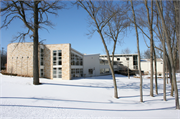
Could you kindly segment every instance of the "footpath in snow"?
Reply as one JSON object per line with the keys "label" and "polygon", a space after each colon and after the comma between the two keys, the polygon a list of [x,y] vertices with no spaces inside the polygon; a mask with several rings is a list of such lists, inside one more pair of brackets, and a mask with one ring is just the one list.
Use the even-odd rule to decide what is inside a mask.
{"label": "footpath in snow", "polygon": [[[167,101],[163,101],[163,79],[158,79],[158,90],[159,94],[155,96],[155,90],[154,93],[154,97],[149,97],[150,91],[150,80],[144,76],[143,80],[143,98],[144,102],[140,103],[139,83],[140,79],[131,77],[130,78],[120,75],[116,75],[118,90],[119,99],[115,99],[113,96],[113,83],[111,75],[105,76],[93,77],[87,78],[83,78],[71,80],[53,80],[42,78],[40,78],[41,85],[32,85],[33,79],[25,77],[5,76],[0,74],[0,119],[10,119],[8,118],[17,119],[35,118],[40,119],[63,119],[63,118],[67,119],[71,118],[76,119],[138,119],[180,119],[180,111],[175,109],[175,98],[170,96],[170,84],[167,84]],[[177,80],[180,80],[180,76],[177,76]],[[180,88],[180,83],[178,83],[178,88]]]}

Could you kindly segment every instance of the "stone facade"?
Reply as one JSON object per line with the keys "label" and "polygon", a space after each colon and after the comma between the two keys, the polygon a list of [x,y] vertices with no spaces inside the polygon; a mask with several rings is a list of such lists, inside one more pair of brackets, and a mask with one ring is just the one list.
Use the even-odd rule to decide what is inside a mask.
{"label": "stone facade", "polygon": [[13,44],[9,44],[7,48],[7,72],[21,75],[33,76],[33,47],[32,43],[22,43],[16,44],[18,43],[11,43]]}
{"label": "stone facade", "polygon": [[[33,43],[19,43],[17,46],[17,43],[11,43],[13,44],[9,44],[7,48],[7,72],[22,75],[33,76]],[[66,80],[70,80],[71,78],[71,65],[70,61],[71,45],[69,44],[54,44],[50,45],[45,45],[43,46],[44,50],[44,61],[43,66],[39,66],[39,69],[43,67],[44,71],[44,77],[48,78],[53,79],[53,50],[61,50],[62,52],[62,79]],[[39,60],[40,62],[40,58],[39,56]],[[39,50],[40,52],[40,47]]]}

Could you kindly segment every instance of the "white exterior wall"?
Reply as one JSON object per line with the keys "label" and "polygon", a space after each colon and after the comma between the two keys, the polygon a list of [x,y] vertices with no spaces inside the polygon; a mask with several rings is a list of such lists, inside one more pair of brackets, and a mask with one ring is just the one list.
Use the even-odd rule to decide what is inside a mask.
{"label": "white exterior wall", "polygon": [[[100,71],[99,66],[100,65],[99,60],[99,54],[95,55],[84,55],[83,62],[83,68],[84,66],[83,71],[85,77],[93,76],[97,76],[100,75]],[[89,69],[93,69],[93,74],[89,74]]]}
{"label": "white exterior wall", "polygon": [[[120,63],[121,61],[123,65],[128,67],[128,61],[129,63],[129,67],[130,69],[134,69],[133,66],[133,57],[132,56],[130,57],[120,57]],[[126,58],[129,58],[129,61],[126,60]]]}
{"label": "white exterior wall", "polygon": [[[148,74],[151,70],[150,65],[150,61],[145,61],[141,62],[141,70],[145,72],[144,73],[148,72]],[[157,61],[157,73],[159,74],[163,74],[163,61]],[[153,63],[153,68],[154,66],[154,61]]]}
{"label": "white exterior wall", "polygon": [[150,62],[141,62],[141,70],[144,71],[145,74],[146,72],[149,73],[150,71]]}

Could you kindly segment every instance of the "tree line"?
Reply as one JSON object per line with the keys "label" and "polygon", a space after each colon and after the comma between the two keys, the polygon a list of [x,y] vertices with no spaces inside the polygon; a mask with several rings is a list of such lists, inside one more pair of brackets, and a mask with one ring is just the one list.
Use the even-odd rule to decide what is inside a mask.
{"label": "tree line", "polygon": [[[165,64],[168,64],[168,68],[170,78],[171,86],[171,95],[173,96],[174,91],[176,109],[179,109],[179,101],[177,84],[176,77],[176,70],[177,60],[180,60],[180,27],[179,23],[180,19],[180,1],[177,0],[173,1],[161,1],[155,0],[131,1],[133,0],[125,1],[112,1],[104,0],[100,1],[86,0],[77,0],[71,4],[82,8],[87,12],[89,19],[88,23],[91,25],[91,29],[89,35],[93,35],[96,31],[99,35],[105,50],[113,81],[114,87],[114,97],[119,99],[117,88],[116,80],[113,67],[114,55],[118,43],[122,39],[124,34],[126,33],[127,29],[131,29],[135,31],[136,35],[138,59],[138,64],[140,79],[140,102],[143,102],[143,81],[141,71],[141,66],[140,61],[141,57],[139,41],[139,37],[140,33],[144,37],[149,40],[150,44],[146,46],[150,49],[149,55],[150,55],[151,68],[150,89],[150,96],[154,97],[153,90],[153,82],[155,79],[155,91],[157,95],[158,93],[157,70],[157,66],[156,62],[157,54],[160,50],[163,61],[163,68],[164,90],[164,94],[163,98],[166,102],[166,81],[165,70],[167,67]],[[48,19],[48,15],[51,14],[57,15],[57,10],[61,9],[66,8],[66,4],[61,1],[48,1],[44,0],[38,1],[35,0],[27,1],[11,0],[13,1],[1,1],[2,5],[1,10],[1,15],[4,17],[1,28],[7,27],[15,18],[20,19],[28,29],[26,33],[21,33],[14,39],[20,42],[24,41],[26,36],[30,34],[30,36],[33,40],[33,83],[36,85],[40,84],[39,79],[38,56],[38,51],[39,37],[38,30],[45,25],[52,26],[52,23]],[[113,42],[112,52],[111,53],[107,44],[108,40],[109,41]],[[161,47],[157,46],[157,42],[162,43]],[[112,55],[112,59],[110,59],[109,55]],[[156,75],[154,80],[153,75]],[[27,15],[31,15],[30,17]]]}

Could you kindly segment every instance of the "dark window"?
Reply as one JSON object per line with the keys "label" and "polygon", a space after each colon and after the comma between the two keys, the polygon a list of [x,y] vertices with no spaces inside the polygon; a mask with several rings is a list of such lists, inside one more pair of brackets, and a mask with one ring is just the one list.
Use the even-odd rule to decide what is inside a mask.
{"label": "dark window", "polygon": [[120,61],[120,58],[117,58],[117,61]]}

